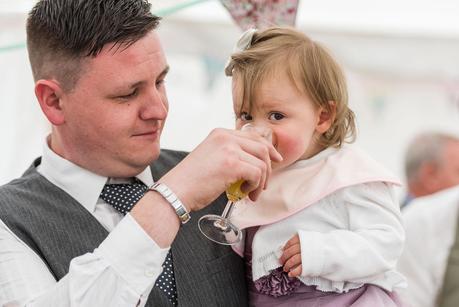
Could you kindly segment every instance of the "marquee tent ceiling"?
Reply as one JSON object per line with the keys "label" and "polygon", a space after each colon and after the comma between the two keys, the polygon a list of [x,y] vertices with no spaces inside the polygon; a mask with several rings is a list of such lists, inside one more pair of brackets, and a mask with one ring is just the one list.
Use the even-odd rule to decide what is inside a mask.
{"label": "marquee tent ceiling", "polygon": [[[404,77],[431,78],[445,77],[459,78],[459,24],[456,19],[459,14],[459,1],[451,0],[395,0],[377,1],[355,0],[323,0],[319,1],[300,0],[296,25],[314,38],[324,43],[334,52],[343,63],[351,69],[385,75],[391,78],[395,75]],[[218,0],[152,0],[153,10],[165,16],[161,30],[164,43],[169,52],[177,52],[226,58],[240,32],[228,13]],[[0,49],[8,42],[5,38],[16,37],[16,34],[8,36],[4,32],[12,23],[8,22],[12,15],[25,15],[36,0],[0,0]],[[14,46],[21,46],[23,38],[10,40]]]}
{"label": "marquee tent ceiling", "polygon": [[[324,0],[320,1],[300,0],[297,19],[297,27],[329,47],[348,68],[366,73],[372,73],[390,78],[398,77],[412,79],[459,78],[459,24],[456,19],[459,14],[459,2],[455,1],[411,0],[398,1],[394,0],[381,1],[349,0],[345,1],[335,0]],[[162,29],[165,44],[170,51],[210,54],[214,56],[227,56],[240,32],[228,13],[217,0],[208,0],[179,11],[165,18]],[[188,2],[176,0],[175,6]]]}
{"label": "marquee tent ceiling", "polygon": [[[303,27],[317,27],[331,29],[335,28],[363,32],[409,33],[419,35],[449,36],[459,37],[459,24],[456,19],[459,14],[459,2],[455,0],[392,0],[378,1],[356,0],[323,0],[319,1],[305,0],[300,0],[298,12],[298,26]],[[178,9],[188,7],[179,13],[183,17],[209,22],[228,22],[229,16],[224,10],[218,0],[150,0],[155,11],[161,11],[174,12]],[[0,0],[0,14],[10,13],[27,12],[36,0]]]}

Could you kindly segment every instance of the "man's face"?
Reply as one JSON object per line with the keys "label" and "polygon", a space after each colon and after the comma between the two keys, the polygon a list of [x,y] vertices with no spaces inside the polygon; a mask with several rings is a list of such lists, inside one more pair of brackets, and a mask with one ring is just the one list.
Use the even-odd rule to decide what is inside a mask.
{"label": "man's face", "polygon": [[60,106],[64,115],[64,123],[54,128],[51,144],[53,150],[65,158],[85,168],[101,175],[113,177],[126,177],[136,175],[158,157],[160,148],[160,137],[168,111],[168,104],[164,82],[168,67],[159,39],[153,31],[126,49],[106,45],[98,57],[86,59],[80,77],[73,90],[60,96]]}
{"label": "man's face", "polygon": [[443,154],[443,158],[441,164],[438,169],[436,173],[437,181],[438,181],[437,186],[438,190],[445,189],[459,184],[459,142],[453,142],[451,141],[446,144]]}

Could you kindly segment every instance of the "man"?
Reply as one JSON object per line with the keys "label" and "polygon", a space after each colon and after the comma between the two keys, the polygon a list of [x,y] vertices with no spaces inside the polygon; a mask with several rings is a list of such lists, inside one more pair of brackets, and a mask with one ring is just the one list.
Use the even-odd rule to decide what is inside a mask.
{"label": "man", "polygon": [[402,208],[406,206],[414,198],[428,195],[459,184],[459,139],[450,135],[439,133],[425,133],[416,137],[409,145],[405,157],[405,169],[407,184],[407,195],[402,204]]}
{"label": "man", "polygon": [[218,199],[213,206],[208,206],[233,182],[245,178],[244,188],[254,200],[266,185],[271,161],[278,162],[282,159],[273,146],[256,133],[216,129],[190,154],[159,150],[159,139],[169,109],[164,82],[169,68],[155,30],[160,19],[150,14],[150,5],[144,0],[40,0],[32,10],[27,21],[27,43],[35,84],[35,92],[42,111],[52,125],[52,131],[44,145],[43,156],[35,161],[22,177],[0,188],[0,305],[15,306],[171,306],[242,306],[247,304],[243,265],[230,248],[217,245],[205,239],[196,228],[199,217],[210,212],[221,213],[225,199]]}
{"label": "man", "polygon": [[[458,236],[459,185],[429,195],[415,199],[403,212],[404,223],[406,231],[406,237],[405,248],[399,261],[398,266],[400,271],[407,279],[408,287],[404,293],[404,299],[410,306],[423,307],[446,306],[459,306],[459,283],[457,253],[459,247]],[[453,300],[453,304],[446,305]],[[452,253],[456,249],[456,254]]]}

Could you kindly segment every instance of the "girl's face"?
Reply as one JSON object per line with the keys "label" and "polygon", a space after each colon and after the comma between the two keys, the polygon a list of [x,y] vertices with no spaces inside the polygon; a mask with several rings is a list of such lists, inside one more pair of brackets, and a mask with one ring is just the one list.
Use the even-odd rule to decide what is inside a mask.
{"label": "girl's face", "polygon": [[255,101],[251,102],[252,107],[250,111],[247,105],[241,109],[241,88],[237,81],[237,76],[233,77],[233,105],[236,116],[236,128],[239,129],[245,124],[250,122],[256,126],[263,126],[272,129],[273,144],[283,158],[282,162],[273,164],[273,169],[279,169],[290,165],[296,161],[302,159],[306,159],[311,157],[323,149],[317,142],[320,135],[327,131],[331,124],[332,118],[324,109],[316,107],[308,96],[298,91],[286,74],[284,73],[265,79],[255,94]]}

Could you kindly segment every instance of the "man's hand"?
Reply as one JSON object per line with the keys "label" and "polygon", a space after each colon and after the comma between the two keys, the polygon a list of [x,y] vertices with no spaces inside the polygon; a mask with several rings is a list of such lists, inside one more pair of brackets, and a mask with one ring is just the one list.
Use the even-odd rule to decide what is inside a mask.
{"label": "man's hand", "polygon": [[206,206],[214,200],[233,183],[241,179],[246,181],[242,187],[243,191],[248,191],[250,199],[255,200],[266,186],[271,172],[271,161],[279,162],[283,159],[270,142],[254,131],[242,131],[223,129],[214,129],[208,137],[179,164],[159,180],[163,182],[173,190],[190,211],[196,211]]}
{"label": "man's hand", "polygon": [[288,277],[295,277],[300,276],[302,271],[301,258],[301,249],[299,236],[296,235],[290,239],[285,245],[283,249],[283,253],[280,259],[280,261],[283,266],[283,270],[288,273]]}

